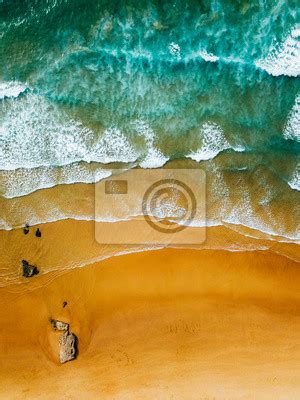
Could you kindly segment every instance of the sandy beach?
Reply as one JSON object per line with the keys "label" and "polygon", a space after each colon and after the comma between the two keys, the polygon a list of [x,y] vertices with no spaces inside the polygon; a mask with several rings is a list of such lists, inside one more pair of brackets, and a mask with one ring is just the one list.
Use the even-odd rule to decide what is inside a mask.
{"label": "sandy beach", "polygon": [[[234,252],[214,250],[163,249],[113,257],[83,268],[61,269],[53,268],[30,279],[19,278],[19,282],[11,282],[0,289],[0,299],[2,306],[0,310],[0,399],[80,399],[83,392],[86,399],[160,399],[164,400],[233,399],[295,399],[300,393],[299,347],[299,287],[300,283],[299,264],[291,259],[271,251]],[[54,331],[50,322],[53,318],[67,322],[78,339],[78,358],[62,366],[59,362],[59,333]],[[52,262],[62,249],[56,243],[52,243]],[[75,224],[84,222],[64,221],[59,229],[68,229]],[[43,227],[44,237],[58,226],[48,224]],[[29,252],[36,241],[26,238]],[[76,244],[68,248],[77,255]],[[6,235],[22,234],[17,231],[10,231]],[[45,259],[40,251],[40,261]]]}

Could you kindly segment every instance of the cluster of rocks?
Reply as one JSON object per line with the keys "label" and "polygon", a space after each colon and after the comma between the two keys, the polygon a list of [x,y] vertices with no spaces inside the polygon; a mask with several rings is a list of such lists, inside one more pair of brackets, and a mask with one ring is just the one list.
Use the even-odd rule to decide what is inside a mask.
{"label": "cluster of rocks", "polygon": [[[54,330],[62,332],[59,338],[59,342],[60,348],[59,358],[61,363],[65,363],[72,360],[76,358],[78,352],[77,347],[77,338],[75,334],[69,331],[69,324],[63,321],[51,319],[51,323]],[[36,265],[32,265],[26,260],[22,260],[23,277],[29,278],[40,273]],[[29,232],[30,228],[27,223],[23,230],[23,231],[26,236]],[[39,228],[35,231],[35,236],[40,238],[42,234]],[[67,302],[65,300],[63,303],[63,308],[67,306]]]}
{"label": "cluster of rocks", "polygon": [[[22,260],[22,264],[23,276],[27,278],[33,277],[33,276],[38,274],[39,272],[39,271],[36,265],[32,265],[26,260]],[[23,233],[26,235],[28,234],[30,230],[30,227],[27,223],[23,229]],[[41,232],[39,228],[38,227],[35,233],[35,236],[40,238],[42,236]]]}
{"label": "cluster of rocks", "polygon": [[[30,227],[27,223],[23,229],[23,232],[26,236],[28,234],[30,230]],[[40,238],[42,235],[42,234],[39,228],[37,228],[37,230],[35,232],[35,236]]]}
{"label": "cluster of rocks", "polygon": [[60,350],[59,358],[61,363],[66,363],[64,362],[70,361],[76,358],[77,354],[77,338],[75,334],[71,332],[69,332],[69,324],[65,322],[57,320],[51,319],[51,323],[54,329],[63,332],[59,338]]}

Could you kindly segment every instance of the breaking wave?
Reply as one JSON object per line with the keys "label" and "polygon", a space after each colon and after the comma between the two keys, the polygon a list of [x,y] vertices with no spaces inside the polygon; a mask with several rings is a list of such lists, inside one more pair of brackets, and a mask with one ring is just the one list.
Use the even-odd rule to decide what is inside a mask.
{"label": "breaking wave", "polygon": [[0,100],[11,97],[16,98],[22,93],[23,93],[28,89],[27,85],[21,83],[16,81],[9,81],[7,82],[0,82]]}

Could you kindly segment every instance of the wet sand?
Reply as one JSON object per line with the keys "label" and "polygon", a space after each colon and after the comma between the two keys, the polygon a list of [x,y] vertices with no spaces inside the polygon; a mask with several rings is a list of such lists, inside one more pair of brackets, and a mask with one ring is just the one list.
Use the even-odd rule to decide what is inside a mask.
{"label": "wet sand", "polygon": [[[21,261],[25,259],[31,264],[37,265],[41,275],[51,273],[53,277],[59,276],[68,270],[76,267],[91,264],[115,255],[165,247],[168,244],[160,245],[110,245],[97,243],[95,236],[95,223],[90,221],[65,220],[31,227],[28,234],[24,236],[23,229],[19,229],[8,231],[0,231],[0,287],[4,287],[19,283],[23,285],[17,285],[14,290],[23,292],[24,288],[33,289],[35,285],[35,280],[29,280],[23,277]],[[206,237],[204,242],[193,246],[199,249],[227,249],[231,251],[238,251],[243,250],[252,252],[253,250],[270,251],[270,254],[279,254],[284,255],[292,260],[300,261],[300,246],[294,243],[287,243],[269,239],[259,231],[255,231],[241,226],[227,224],[226,227],[195,228],[196,235],[201,229],[205,231],[198,235]],[[114,226],[130,235],[131,230],[137,228],[133,221],[115,222]],[[97,229],[109,232],[111,227],[111,223],[97,223]],[[35,238],[35,232],[38,227],[42,232],[41,238]],[[144,221],[139,228],[144,229]],[[175,246],[171,242],[171,236],[169,246]]]}
{"label": "wet sand", "polygon": [[[7,399],[119,399],[151,400],[248,399],[297,399],[300,394],[299,342],[300,320],[300,280],[299,263],[270,251],[252,252],[232,252],[224,251],[164,249],[114,257],[86,267],[37,275],[23,283],[13,284],[0,288],[0,399]],[[54,332],[49,321],[52,317],[70,323],[70,329],[78,336],[79,352],[77,360],[61,365],[58,359],[58,333]]]}

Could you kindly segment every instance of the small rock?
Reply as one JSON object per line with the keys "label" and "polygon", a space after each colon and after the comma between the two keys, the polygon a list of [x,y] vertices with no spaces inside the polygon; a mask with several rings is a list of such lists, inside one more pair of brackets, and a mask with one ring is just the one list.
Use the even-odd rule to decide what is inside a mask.
{"label": "small rock", "polygon": [[42,235],[40,229],[38,228],[35,233],[35,236],[40,238]]}
{"label": "small rock", "polygon": [[68,331],[69,327],[69,324],[65,322],[57,320],[52,319],[51,322],[52,325],[55,330],[64,331]]}
{"label": "small rock", "polygon": [[29,264],[28,261],[24,260],[22,260],[23,276],[27,278],[31,277],[38,274],[39,272],[39,271],[36,266],[32,265]]}
{"label": "small rock", "polygon": [[26,236],[29,232],[29,226],[27,223],[23,229],[23,232]]}
{"label": "small rock", "polygon": [[61,335],[59,339],[60,349],[60,362],[63,363],[70,361],[76,358],[77,352],[77,338],[75,334],[66,332]]}
{"label": "small rock", "polygon": [[63,303],[63,307],[64,309],[67,305],[68,304],[67,301],[64,301]]}

